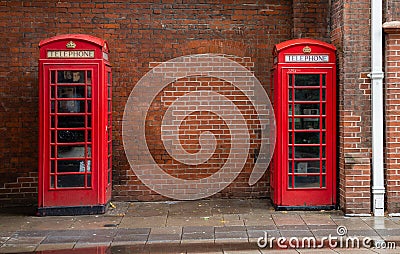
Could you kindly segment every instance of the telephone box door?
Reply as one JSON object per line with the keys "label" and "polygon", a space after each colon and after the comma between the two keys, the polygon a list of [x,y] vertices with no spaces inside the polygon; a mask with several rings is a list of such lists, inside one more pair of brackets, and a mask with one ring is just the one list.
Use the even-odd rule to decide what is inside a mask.
{"label": "telephone box door", "polygon": [[111,196],[111,153],[112,149],[111,70],[108,60],[108,47],[105,41],[92,36],[75,34],[57,36],[44,40],[40,44],[39,77],[40,90],[39,99],[40,110],[39,115],[40,128],[39,143],[39,180],[38,215],[70,215],[104,213]]}
{"label": "telephone box door", "polygon": [[98,148],[98,140],[93,139],[98,135],[93,123],[100,117],[93,109],[98,102],[92,97],[92,93],[97,93],[98,86],[92,84],[98,84],[98,71],[94,65],[80,65],[78,70],[71,66],[65,65],[55,67],[46,65],[44,69],[44,85],[50,89],[45,96],[44,100],[49,102],[50,115],[48,128],[45,128],[45,136],[50,138],[48,145],[44,147],[44,155],[49,155],[45,160],[48,164],[44,169],[43,175],[46,186],[43,193],[45,202],[54,206],[70,206],[97,203],[97,195],[99,171],[91,169],[97,168],[97,161],[92,158]]}
{"label": "telephone box door", "polygon": [[275,64],[273,72],[274,92],[274,107],[277,120],[277,140],[273,163],[271,178],[273,203],[278,208],[294,208],[310,209],[318,207],[326,209],[333,208],[336,202],[336,131],[335,50],[333,46],[323,42],[305,39],[298,39],[278,44],[275,48]]}

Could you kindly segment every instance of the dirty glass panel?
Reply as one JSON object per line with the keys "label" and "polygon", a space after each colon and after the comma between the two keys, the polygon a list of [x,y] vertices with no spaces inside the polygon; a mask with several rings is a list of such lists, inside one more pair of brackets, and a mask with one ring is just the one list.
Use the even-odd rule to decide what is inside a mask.
{"label": "dirty glass panel", "polygon": [[57,97],[60,98],[85,98],[85,87],[83,86],[58,86],[57,91]]}
{"label": "dirty glass panel", "polygon": [[68,143],[85,142],[85,131],[83,130],[59,130],[58,133],[58,143]]}
{"label": "dirty glass panel", "polygon": [[61,100],[63,101],[58,101],[58,112],[61,113],[85,113],[85,101],[83,100]]}
{"label": "dirty glass panel", "polygon": [[320,75],[318,74],[296,74],[295,77],[295,86],[320,86]]}
{"label": "dirty glass panel", "polygon": [[312,176],[308,175],[310,176],[294,176],[294,182],[295,188],[316,188],[320,187],[320,177],[318,176]]}
{"label": "dirty glass panel", "polygon": [[57,163],[58,169],[58,173],[67,172],[85,172],[85,161],[83,160],[58,160]]}
{"label": "dirty glass panel", "polygon": [[85,156],[85,146],[81,145],[83,146],[58,146],[58,158],[84,158]]}
{"label": "dirty glass panel", "polygon": [[295,173],[298,174],[316,173],[320,173],[320,161],[318,160],[313,161],[309,160],[311,161],[296,161],[295,164]]}
{"label": "dirty glass panel", "polygon": [[92,72],[93,71],[89,70],[85,73],[87,73],[86,82],[86,84],[92,84]]}
{"label": "dirty glass panel", "polygon": [[320,146],[297,146],[293,149],[295,149],[295,158],[319,158],[320,156]]}
{"label": "dirty glass panel", "polygon": [[319,88],[317,89],[295,89],[295,101],[320,101],[320,90]]}
{"label": "dirty glass panel", "polygon": [[81,70],[60,70],[62,71],[58,71],[58,83],[84,83],[85,73],[85,71]]}
{"label": "dirty glass panel", "polygon": [[83,174],[80,174],[76,175],[58,175],[57,180],[57,187],[59,188],[78,187],[85,187],[84,180],[85,178]]}
{"label": "dirty glass panel", "polygon": [[76,128],[85,127],[85,116],[58,116],[58,128]]}

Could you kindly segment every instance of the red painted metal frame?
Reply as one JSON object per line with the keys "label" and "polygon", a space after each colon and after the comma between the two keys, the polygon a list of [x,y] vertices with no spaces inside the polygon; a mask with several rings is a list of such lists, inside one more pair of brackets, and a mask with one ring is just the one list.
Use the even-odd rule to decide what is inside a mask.
{"label": "red painted metal frame", "polygon": [[[112,96],[107,94],[111,89],[111,68],[108,59],[108,44],[103,40],[92,36],[79,34],[67,34],[53,37],[40,42],[39,77],[39,165],[38,208],[67,207],[87,207],[107,204],[111,197],[111,154],[111,119],[111,111],[108,106]],[[57,188],[57,183],[54,183],[55,187],[51,187],[50,182],[51,168],[50,170],[51,147],[51,80],[50,76],[52,71],[62,71],[60,70],[91,71],[92,75],[91,92],[91,100],[86,97],[78,100],[91,101],[91,113],[84,113],[84,115],[91,115],[91,128],[86,127],[81,130],[91,130],[91,172],[85,175],[91,174],[91,185],[82,187]],[[47,58],[47,50],[89,50],[94,51],[94,57],[89,59],[75,58],[64,59],[60,58]],[[73,49],[66,48],[66,44],[72,40],[77,46]],[[89,144],[87,134],[83,145]],[[55,99],[54,104],[67,99]],[[59,84],[65,87],[69,84]],[[88,86],[82,84],[76,86]],[[63,115],[57,112],[54,114]]]}
{"label": "red painted metal frame", "polygon": [[[272,71],[273,92],[274,96],[273,100],[276,119],[277,135],[275,151],[271,168],[271,195],[274,205],[278,207],[303,207],[334,206],[336,203],[336,66],[335,47],[324,42],[310,39],[296,39],[277,44],[274,48],[274,67]],[[320,143],[312,146],[320,146],[320,151],[325,147],[325,159],[321,159],[322,155],[315,161],[320,161],[320,168],[322,165],[322,161],[325,160],[326,176],[326,186],[321,185],[317,188],[294,188],[294,186],[289,187],[288,179],[289,171],[289,148],[296,145],[289,141],[289,104],[294,102],[289,102],[289,75],[318,74],[321,80],[324,74],[326,78],[325,96],[326,101],[320,103],[319,124],[322,125],[322,119],[325,118],[326,129],[323,131],[321,125],[318,130],[309,131],[306,129],[299,131],[304,133],[309,132],[313,132],[326,133],[326,138],[324,145],[320,134]],[[329,56],[329,62],[317,62],[309,63],[303,62],[289,63],[285,62],[285,55],[306,55],[325,55]],[[292,122],[294,127],[294,118],[306,118],[303,116],[298,116],[294,117],[294,108],[292,108]],[[316,175],[321,177],[322,182],[322,167]],[[325,102],[325,114],[324,116],[321,107]],[[292,176],[296,175],[293,163],[292,165]],[[321,92],[323,88],[320,87],[320,101],[322,97]],[[306,46],[311,52],[308,50],[303,51]],[[292,94],[292,101],[296,100]],[[300,145],[305,147],[308,145]],[[314,175],[310,173],[306,175]]]}

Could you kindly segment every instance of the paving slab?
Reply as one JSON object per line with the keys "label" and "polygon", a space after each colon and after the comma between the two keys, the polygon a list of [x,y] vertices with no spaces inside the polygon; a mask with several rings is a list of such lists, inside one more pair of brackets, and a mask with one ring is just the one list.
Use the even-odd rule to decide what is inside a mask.
{"label": "paving slab", "polygon": [[[358,249],[327,248],[314,250],[310,249],[285,250],[262,248],[257,247],[257,242],[260,237],[277,238],[282,237],[291,238],[313,237],[318,240],[330,236],[337,236],[337,226],[346,226],[347,236],[360,238],[367,237],[378,242],[382,240],[397,244],[400,249],[400,218],[394,217],[375,218],[371,217],[346,217],[339,211],[274,211],[267,200],[237,200],[223,199],[213,200],[158,202],[113,202],[115,208],[110,209],[104,215],[78,216],[59,216],[39,217],[17,214],[0,214],[0,253],[7,253],[68,249],[76,249],[86,247],[97,250],[98,246],[116,253],[257,253],[361,253]],[[391,250],[378,250],[374,248],[373,252],[369,249],[362,249],[362,253],[398,253]],[[277,247],[276,240],[273,246]]]}

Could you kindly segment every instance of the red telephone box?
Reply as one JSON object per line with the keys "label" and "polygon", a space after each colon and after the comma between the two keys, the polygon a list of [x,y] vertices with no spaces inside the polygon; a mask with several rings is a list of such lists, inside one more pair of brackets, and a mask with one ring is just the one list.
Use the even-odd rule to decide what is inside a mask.
{"label": "red telephone box", "polygon": [[39,137],[39,182],[38,215],[68,215],[104,213],[111,196],[111,172],[112,132],[111,86],[112,82],[111,69],[108,59],[108,44],[103,40],[92,36],[76,34],[67,34],[53,37],[40,42],[39,83],[40,132]]}
{"label": "red telephone box", "polygon": [[274,65],[272,78],[274,93],[274,107],[276,119],[277,133],[276,146],[272,164],[271,181],[272,200],[277,209],[334,209],[336,202],[336,91],[336,72],[335,47],[324,42],[308,39],[296,39],[277,44],[274,48],[273,54],[274,58]]}

